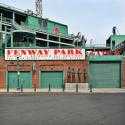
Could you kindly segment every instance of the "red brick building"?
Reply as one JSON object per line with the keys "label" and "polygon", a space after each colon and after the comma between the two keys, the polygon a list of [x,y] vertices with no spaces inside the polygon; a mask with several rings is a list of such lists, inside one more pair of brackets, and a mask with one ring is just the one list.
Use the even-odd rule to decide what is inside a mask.
{"label": "red brick building", "polygon": [[[0,87],[2,88],[6,88],[8,84],[9,86],[9,88],[17,88],[17,86],[21,86],[22,83],[23,85],[23,87],[26,88],[48,88],[49,84],[50,84],[52,88],[61,88],[62,86],[63,85],[67,83],[73,84],[74,83],[83,84],[87,82],[87,63],[85,59],[79,60],[81,59],[74,60],[70,59],[66,60],[68,59],[62,60],[64,59],[56,60],[31,60],[22,60],[20,55],[20,60],[16,60],[14,59],[14,55],[11,55],[8,60],[6,60],[3,58],[0,59]],[[85,58],[85,53],[81,53],[83,57],[81,58]],[[62,56],[60,53],[60,57]],[[6,55],[5,58],[7,58]],[[77,56],[76,56],[76,57],[80,58]],[[82,49],[77,49],[80,50]]]}

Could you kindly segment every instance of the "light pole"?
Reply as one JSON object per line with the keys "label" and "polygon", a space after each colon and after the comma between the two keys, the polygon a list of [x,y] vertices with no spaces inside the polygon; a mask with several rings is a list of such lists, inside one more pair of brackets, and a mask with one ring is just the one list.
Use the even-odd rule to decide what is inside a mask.
{"label": "light pole", "polygon": [[20,88],[19,83],[20,85],[20,77],[19,64],[19,57],[17,57],[17,90],[21,89]]}

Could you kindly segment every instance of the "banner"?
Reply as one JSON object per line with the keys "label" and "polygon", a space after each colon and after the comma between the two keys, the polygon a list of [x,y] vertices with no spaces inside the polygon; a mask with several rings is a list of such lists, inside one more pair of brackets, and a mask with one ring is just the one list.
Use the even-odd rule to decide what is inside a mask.
{"label": "banner", "polygon": [[90,51],[86,51],[86,55],[89,56],[104,56],[108,55],[106,56],[111,55],[120,55],[120,51],[118,50],[113,51],[111,50],[95,50],[97,51],[92,50]]}
{"label": "banner", "polygon": [[77,48],[79,49],[5,49],[5,60],[17,60],[18,57],[19,59],[20,60],[84,60],[85,58],[85,49],[81,49]]}

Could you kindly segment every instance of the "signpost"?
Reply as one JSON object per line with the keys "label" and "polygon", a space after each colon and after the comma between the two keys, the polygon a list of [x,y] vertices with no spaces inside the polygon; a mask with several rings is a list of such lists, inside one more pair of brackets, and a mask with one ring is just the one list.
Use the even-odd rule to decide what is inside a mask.
{"label": "signpost", "polygon": [[20,77],[19,64],[19,57],[17,57],[17,90],[21,89],[20,88],[20,84],[19,86],[20,82]]}

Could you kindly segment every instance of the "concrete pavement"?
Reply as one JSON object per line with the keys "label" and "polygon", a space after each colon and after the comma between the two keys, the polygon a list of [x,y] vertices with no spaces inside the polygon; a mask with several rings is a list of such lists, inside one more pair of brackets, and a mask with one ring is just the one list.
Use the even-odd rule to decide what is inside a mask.
{"label": "concrete pavement", "polygon": [[90,94],[72,95],[67,95],[69,94],[57,96],[45,96],[47,95],[39,96],[30,96],[32,95],[26,96],[0,96],[0,125],[53,125],[125,125],[125,93],[117,93],[103,94],[105,93],[97,94],[96,93],[91,95]]}

